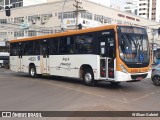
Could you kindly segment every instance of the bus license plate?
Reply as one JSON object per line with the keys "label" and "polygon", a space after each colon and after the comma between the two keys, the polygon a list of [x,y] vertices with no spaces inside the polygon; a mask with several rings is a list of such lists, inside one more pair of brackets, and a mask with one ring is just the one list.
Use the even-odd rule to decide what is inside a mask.
{"label": "bus license plate", "polygon": [[136,80],[142,80],[144,78],[140,77],[137,77]]}

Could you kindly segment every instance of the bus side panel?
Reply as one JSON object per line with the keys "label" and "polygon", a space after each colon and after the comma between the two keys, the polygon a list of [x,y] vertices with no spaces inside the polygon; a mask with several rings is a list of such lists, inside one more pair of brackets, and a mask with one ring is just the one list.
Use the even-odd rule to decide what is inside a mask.
{"label": "bus side panel", "polygon": [[50,73],[50,75],[62,76],[66,76],[66,74],[64,64],[64,60],[66,59],[65,55],[51,55],[49,56],[49,60],[50,64],[49,62],[50,67],[49,65]]}
{"label": "bus side panel", "polygon": [[70,66],[68,66],[67,70],[66,68],[66,73],[68,77],[72,76],[71,77],[79,78],[80,76],[80,69],[82,65],[88,65],[92,68],[94,75],[95,80],[97,77],[97,55],[72,55],[68,56],[69,58],[69,62],[68,62]]}
{"label": "bus side panel", "polygon": [[40,61],[38,56],[23,56],[22,59],[23,59],[22,62],[22,71],[28,73],[29,71],[29,66],[30,64],[34,64],[35,65],[37,74],[41,74],[40,67]]}
{"label": "bus side panel", "polygon": [[10,68],[12,71],[19,72],[19,63],[20,65],[19,60],[18,56],[10,56]]}
{"label": "bus side panel", "polygon": [[97,63],[97,55],[56,55],[58,56],[53,56],[51,57],[50,55],[50,74],[53,75],[64,76],[76,78],[80,78],[80,67],[83,65],[90,65],[93,70],[95,79],[97,79],[97,65],[100,65],[98,64]]}

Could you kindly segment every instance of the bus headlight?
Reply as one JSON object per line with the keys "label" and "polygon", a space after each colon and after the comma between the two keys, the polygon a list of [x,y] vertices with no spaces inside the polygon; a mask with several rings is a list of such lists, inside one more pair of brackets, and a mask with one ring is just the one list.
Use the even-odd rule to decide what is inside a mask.
{"label": "bus headlight", "polygon": [[122,72],[127,73],[128,73],[128,72],[125,67],[121,64],[120,65],[120,66],[122,70]]}

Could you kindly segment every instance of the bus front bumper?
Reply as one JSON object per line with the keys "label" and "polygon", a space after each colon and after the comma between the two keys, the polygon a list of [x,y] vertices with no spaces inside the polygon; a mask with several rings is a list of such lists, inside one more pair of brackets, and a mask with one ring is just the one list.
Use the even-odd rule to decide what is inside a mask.
{"label": "bus front bumper", "polygon": [[151,78],[151,69],[150,71],[143,73],[131,73],[133,74],[129,73],[126,73],[118,71],[116,71],[115,80],[115,81],[119,82],[128,81],[126,82],[139,81],[147,78]]}

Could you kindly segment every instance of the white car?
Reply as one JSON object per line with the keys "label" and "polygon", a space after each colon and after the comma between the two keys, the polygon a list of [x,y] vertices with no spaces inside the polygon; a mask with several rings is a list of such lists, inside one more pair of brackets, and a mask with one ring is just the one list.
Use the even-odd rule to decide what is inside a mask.
{"label": "white car", "polygon": [[160,64],[157,65],[157,66],[152,69],[152,73],[151,78],[154,84],[154,85],[159,86],[160,86]]}

